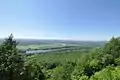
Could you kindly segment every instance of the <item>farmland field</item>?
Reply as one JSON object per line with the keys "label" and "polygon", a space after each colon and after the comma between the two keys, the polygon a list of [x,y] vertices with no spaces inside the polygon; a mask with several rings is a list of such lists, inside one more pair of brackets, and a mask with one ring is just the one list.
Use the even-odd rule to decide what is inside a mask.
{"label": "farmland field", "polygon": [[67,46],[71,46],[86,47],[97,47],[102,46],[106,43],[103,41],[98,42],[100,41],[96,42],[90,41],[74,41],[60,40],[26,40],[22,39],[24,40],[16,40],[20,43],[19,44],[17,47],[20,49],[26,50],[29,49],[44,49],[55,48],[59,48]]}
{"label": "farmland field", "polygon": [[46,44],[36,45],[32,44],[34,45],[30,45],[22,46],[22,45],[17,47],[20,49],[26,49],[24,50],[29,49],[31,48],[32,49],[41,49],[52,48],[59,47],[63,47],[63,45],[55,44]]}

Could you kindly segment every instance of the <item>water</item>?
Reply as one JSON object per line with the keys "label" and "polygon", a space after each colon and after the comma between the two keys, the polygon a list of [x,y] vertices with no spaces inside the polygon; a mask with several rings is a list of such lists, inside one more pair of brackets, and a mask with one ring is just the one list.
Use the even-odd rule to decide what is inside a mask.
{"label": "water", "polygon": [[34,54],[43,53],[56,51],[64,50],[68,50],[70,48],[63,48],[59,49],[55,49],[43,50],[28,50],[27,49],[26,54]]}
{"label": "water", "polygon": [[26,51],[26,54],[30,54],[37,53],[43,53],[55,51],[58,49],[54,50],[30,50]]}

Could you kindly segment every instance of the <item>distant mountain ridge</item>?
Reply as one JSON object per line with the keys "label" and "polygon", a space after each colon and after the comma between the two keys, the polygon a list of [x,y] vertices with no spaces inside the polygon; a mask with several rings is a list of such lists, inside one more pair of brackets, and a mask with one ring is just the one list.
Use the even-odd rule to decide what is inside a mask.
{"label": "distant mountain ridge", "polygon": [[[57,43],[66,44],[74,44],[87,45],[103,45],[107,42],[105,41],[81,41],[67,40],[51,40],[37,39],[16,39],[19,43],[19,45],[34,45],[47,44],[53,44]],[[0,45],[2,43],[4,39],[0,39]]]}

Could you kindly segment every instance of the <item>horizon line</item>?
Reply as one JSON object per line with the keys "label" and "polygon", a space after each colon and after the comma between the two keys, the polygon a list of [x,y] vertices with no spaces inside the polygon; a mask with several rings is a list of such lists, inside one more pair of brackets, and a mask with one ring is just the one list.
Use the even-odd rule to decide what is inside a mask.
{"label": "horizon line", "polygon": [[[30,39],[28,40],[59,40],[72,41],[109,41],[107,40],[93,40],[87,39],[89,40],[83,39],[85,40],[81,39],[66,39],[62,38],[64,39],[60,38],[59,39],[55,38],[15,38],[14,36],[14,39],[18,40],[19,39],[26,40]],[[4,38],[0,38],[1,39],[3,39],[8,38],[6,37]]]}

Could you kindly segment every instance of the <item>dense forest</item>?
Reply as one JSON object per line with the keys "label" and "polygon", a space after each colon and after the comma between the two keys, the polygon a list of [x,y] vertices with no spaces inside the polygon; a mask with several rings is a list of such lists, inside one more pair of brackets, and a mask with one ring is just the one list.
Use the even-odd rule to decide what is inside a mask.
{"label": "dense forest", "polygon": [[21,53],[17,46],[19,43],[15,40],[14,39],[12,35],[11,35],[7,38],[6,38],[0,46],[0,80],[120,80],[120,37],[114,38],[114,37],[109,41],[108,41],[104,47],[102,47],[94,49],[90,52],[85,52],[77,51],[65,52],[65,51],[58,54],[57,53],[45,54],[28,55]]}

